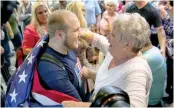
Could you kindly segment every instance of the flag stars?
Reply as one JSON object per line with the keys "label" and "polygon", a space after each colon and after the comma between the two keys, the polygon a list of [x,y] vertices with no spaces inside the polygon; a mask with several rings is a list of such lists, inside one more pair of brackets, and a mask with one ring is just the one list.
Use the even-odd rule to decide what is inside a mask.
{"label": "flag stars", "polygon": [[39,46],[43,47],[43,44],[47,42],[43,41],[43,38],[37,45],[37,47],[41,47]]}
{"label": "flag stars", "polygon": [[28,64],[30,64],[31,63],[32,65],[32,61],[34,57],[33,55],[32,57],[32,52],[30,56],[28,59]]}
{"label": "flag stars", "polygon": [[11,102],[14,102],[12,101],[16,102],[16,97],[18,94],[19,93],[15,93],[15,88],[13,92],[13,93],[8,94],[11,96]]}
{"label": "flag stars", "polygon": [[19,84],[22,80],[25,84],[25,78],[26,78],[28,74],[25,74],[25,69],[22,74],[18,76],[20,77]]}

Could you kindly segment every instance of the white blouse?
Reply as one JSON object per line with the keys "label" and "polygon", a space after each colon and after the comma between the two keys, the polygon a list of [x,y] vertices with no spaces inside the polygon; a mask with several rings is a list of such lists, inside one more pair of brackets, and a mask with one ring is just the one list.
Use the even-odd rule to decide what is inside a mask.
{"label": "white blouse", "polygon": [[130,100],[131,106],[134,107],[147,107],[148,103],[148,99],[151,86],[152,82],[152,74],[149,66],[146,60],[143,56],[138,56],[131,59],[126,62],[108,70],[108,67],[113,57],[112,56],[108,51],[108,47],[109,45],[108,40],[104,37],[100,35],[95,34],[94,38],[93,43],[94,46],[99,48],[106,56],[105,59],[99,69],[96,76],[95,88],[94,93],[97,93],[99,90],[101,88],[108,85],[115,86],[120,88],[126,92],[128,93]]}

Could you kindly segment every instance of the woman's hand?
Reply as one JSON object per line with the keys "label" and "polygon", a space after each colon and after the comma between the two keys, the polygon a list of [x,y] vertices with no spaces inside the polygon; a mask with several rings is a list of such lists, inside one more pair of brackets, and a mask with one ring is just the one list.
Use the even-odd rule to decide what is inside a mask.
{"label": "woman's hand", "polygon": [[94,33],[89,30],[81,30],[81,38],[85,39],[87,42],[92,42],[94,34]]}
{"label": "woman's hand", "polygon": [[96,75],[96,71],[88,68],[84,66],[83,67],[80,72],[82,78],[87,79],[94,79],[95,81]]}
{"label": "woman's hand", "polygon": [[91,103],[89,102],[82,102],[68,101],[64,101],[61,103],[63,106],[64,107],[90,107]]}

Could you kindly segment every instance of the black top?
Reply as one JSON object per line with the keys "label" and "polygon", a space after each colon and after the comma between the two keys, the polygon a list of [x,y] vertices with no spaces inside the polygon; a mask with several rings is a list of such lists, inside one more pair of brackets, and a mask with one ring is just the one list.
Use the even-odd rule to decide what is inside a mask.
{"label": "black top", "polygon": [[149,3],[148,3],[142,8],[138,9],[138,7],[134,4],[136,3],[133,4],[127,8],[126,12],[131,13],[138,13],[145,18],[148,23],[150,26],[151,28],[152,24],[156,29],[156,27],[160,27],[162,24],[162,23],[159,12],[158,11],[154,6]]}

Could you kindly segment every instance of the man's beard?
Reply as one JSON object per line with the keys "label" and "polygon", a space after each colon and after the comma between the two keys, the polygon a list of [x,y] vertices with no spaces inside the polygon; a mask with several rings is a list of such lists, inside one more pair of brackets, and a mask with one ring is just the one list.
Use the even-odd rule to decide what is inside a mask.
{"label": "man's beard", "polygon": [[72,46],[74,45],[69,44],[68,41],[67,37],[65,37],[64,44],[65,48],[68,50],[73,50],[76,49]]}

